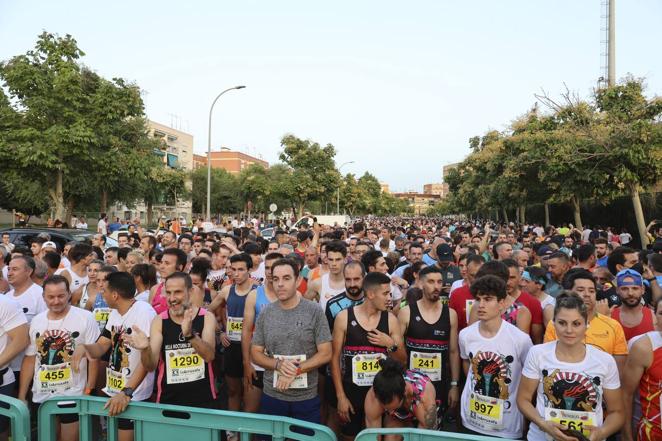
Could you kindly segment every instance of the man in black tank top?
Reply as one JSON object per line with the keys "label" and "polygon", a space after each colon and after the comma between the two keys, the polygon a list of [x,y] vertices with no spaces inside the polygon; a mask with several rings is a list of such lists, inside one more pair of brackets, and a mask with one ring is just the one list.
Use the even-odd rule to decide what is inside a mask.
{"label": "man in black tank top", "polygon": [[150,372],[158,369],[156,381],[156,402],[196,407],[216,408],[216,395],[214,375],[211,364],[215,356],[215,329],[216,323],[214,315],[198,308],[190,306],[190,293],[192,282],[189,275],[181,272],[175,272],[165,280],[165,294],[169,309],[153,319],[149,338],[142,330],[134,326],[131,333],[124,336],[129,345],[141,352],[141,362],[145,369]]}
{"label": "man in black tank top", "polygon": [[441,412],[453,408],[457,405],[459,398],[460,363],[458,341],[457,313],[449,307],[447,303],[440,300],[443,289],[444,281],[442,271],[432,265],[421,270],[419,274],[423,293],[423,297],[419,300],[402,308],[399,313],[398,318],[407,354],[407,364],[409,369],[416,369],[427,375],[432,381],[436,390],[436,394]]}
{"label": "man in black tank top", "polygon": [[337,316],[334,324],[332,345],[331,372],[336,391],[338,403],[338,414],[342,424],[341,431],[343,439],[353,439],[363,428],[365,417],[363,407],[365,397],[372,384],[374,377],[380,369],[379,360],[388,356],[404,363],[406,355],[403,346],[400,328],[396,317],[388,311],[390,296],[390,278],[384,274],[372,272],[366,275],[363,282],[365,302],[360,305],[341,311]]}

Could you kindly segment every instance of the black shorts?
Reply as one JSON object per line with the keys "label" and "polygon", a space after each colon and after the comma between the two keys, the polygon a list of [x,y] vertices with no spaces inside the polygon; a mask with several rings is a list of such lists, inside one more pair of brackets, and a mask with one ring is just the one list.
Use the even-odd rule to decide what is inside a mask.
{"label": "black shorts", "polygon": [[354,411],[353,415],[350,411],[350,420],[348,423],[341,425],[341,434],[348,436],[355,436],[363,429],[365,418],[364,404],[366,396],[371,387],[366,386],[357,386],[352,383],[343,382],[343,386],[345,393],[349,400]]}
{"label": "black shorts", "polygon": [[[77,414],[55,414],[59,420],[60,424],[70,424],[79,422],[79,415]],[[41,403],[33,403],[33,409],[35,414],[38,414],[39,406],[40,408]],[[66,399],[66,397],[62,397],[60,398]]]}
{"label": "black shorts", "polygon": [[251,382],[253,386],[259,388],[259,389],[263,389],[264,385],[264,371],[258,370],[254,371],[256,372],[257,379],[253,378]]}
{"label": "black shorts", "polygon": [[230,346],[226,347],[224,353],[224,371],[226,376],[233,378],[243,378],[243,358],[240,343],[231,343]]}
{"label": "black shorts", "polygon": [[117,422],[117,426],[119,430],[134,430],[134,421],[129,419],[122,418],[118,418]]}
{"label": "black shorts", "polygon": [[327,405],[335,409],[337,408],[337,396],[334,382],[332,376],[325,373],[324,388],[324,400]]}

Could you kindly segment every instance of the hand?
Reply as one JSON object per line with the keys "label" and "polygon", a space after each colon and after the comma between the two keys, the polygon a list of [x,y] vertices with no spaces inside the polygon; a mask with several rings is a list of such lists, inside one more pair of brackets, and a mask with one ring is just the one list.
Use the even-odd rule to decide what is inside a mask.
{"label": "hand", "polygon": [[244,363],[244,383],[246,390],[250,390],[254,387],[252,383],[253,380],[257,380],[258,376],[252,364],[250,363]]}
{"label": "hand", "polygon": [[382,332],[376,329],[375,330],[369,331],[367,335],[368,340],[371,344],[388,348],[395,344],[394,340],[389,335]]}
{"label": "hand", "polygon": [[298,367],[292,360],[280,360],[279,367],[278,371],[281,376],[295,377],[297,373]]}
{"label": "hand", "polygon": [[559,441],[577,441],[575,437],[565,435],[562,431],[566,429],[566,427],[558,423],[550,421],[546,421],[540,428],[546,433],[551,436],[554,440]]}
{"label": "hand", "polygon": [[72,356],[71,367],[75,373],[79,373],[80,369],[80,364],[83,358],[87,358],[88,356],[87,349],[86,351],[85,345],[78,345],[75,349]]}
{"label": "hand", "polygon": [[228,335],[224,332],[222,332],[220,336],[221,343],[223,346],[224,347],[229,347],[231,343],[227,336]]}
{"label": "hand", "polygon": [[349,413],[354,414],[355,412],[352,405],[347,397],[343,395],[343,396],[338,398],[337,411],[340,419],[344,422],[349,422],[351,418]]}
{"label": "hand", "polygon": [[135,324],[132,328],[132,334],[125,334],[123,337],[124,341],[133,348],[137,350],[143,350],[149,348],[149,337],[138,327]]}
{"label": "hand", "polygon": [[408,282],[402,278],[397,276],[393,276],[392,279],[392,283],[396,284],[398,286],[402,289],[407,289],[409,286]]}
{"label": "hand", "polygon": [[128,406],[131,400],[126,394],[120,392],[114,396],[109,399],[104,406],[104,409],[108,409],[109,413],[109,416],[115,416],[123,412]]}
{"label": "hand", "polygon": [[186,309],[184,313],[183,319],[181,324],[182,334],[185,336],[190,336],[192,333],[192,323],[195,317],[196,313],[193,308],[189,305]]}
{"label": "hand", "polygon": [[290,377],[289,376],[279,375],[276,387],[276,389],[280,391],[283,391],[287,390],[293,381],[294,380],[294,376]]}
{"label": "hand", "polygon": [[449,409],[455,408],[457,405],[459,401],[459,388],[456,386],[451,386],[449,391],[448,398],[448,405]]}
{"label": "hand", "polygon": [[610,310],[609,306],[608,301],[607,299],[605,299],[597,301],[596,306],[596,311],[601,314],[610,316]]}
{"label": "hand", "polygon": [[[590,430],[589,440],[592,441],[600,441],[605,439],[606,437],[602,432],[601,428],[596,426],[586,426],[586,429]],[[621,440],[623,440],[624,439],[621,432]]]}

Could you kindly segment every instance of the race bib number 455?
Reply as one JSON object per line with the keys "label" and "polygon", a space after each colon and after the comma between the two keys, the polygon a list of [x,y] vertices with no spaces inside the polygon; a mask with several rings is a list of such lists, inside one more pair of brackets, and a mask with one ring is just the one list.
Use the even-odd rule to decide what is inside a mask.
{"label": "race bib number 455", "polygon": [[70,363],[61,363],[63,364],[51,365],[42,365],[38,372],[38,377],[39,381],[38,388],[41,392],[61,392],[70,388],[73,384],[71,367]]}

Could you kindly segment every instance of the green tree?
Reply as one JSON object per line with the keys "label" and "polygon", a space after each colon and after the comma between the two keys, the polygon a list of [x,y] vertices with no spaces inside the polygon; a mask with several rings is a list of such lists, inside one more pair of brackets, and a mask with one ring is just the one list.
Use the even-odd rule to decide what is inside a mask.
{"label": "green tree", "polygon": [[[219,215],[225,213],[237,213],[241,212],[243,204],[239,188],[239,183],[238,178],[227,171],[223,169],[211,168],[211,202],[210,213]],[[207,187],[207,168],[199,168],[191,173],[191,179],[192,191],[191,189],[193,211],[200,213],[205,212],[206,207]]]}
{"label": "green tree", "polygon": [[79,64],[79,58],[84,55],[71,35],[61,37],[44,32],[39,37],[34,49],[0,64],[0,78],[4,87],[0,92],[0,156],[15,181],[7,186],[14,188],[22,182],[30,182],[45,190],[56,217],[65,220],[78,203],[88,203],[102,195],[102,209],[110,200],[133,200],[132,180],[144,173],[143,160],[153,151],[146,134],[143,104],[138,87],[119,79],[105,80],[91,70]]}
{"label": "green tree", "polygon": [[336,152],[332,144],[328,144],[324,147],[313,141],[300,139],[292,135],[287,135],[282,138],[281,143],[283,150],[279,157],[281,161],[292,169],[291,183],[292,189],[292,197],[296,204],[298,216],[303,216],[305,203],[310,200],[320,199],[331,196],[337,190],[340,179],[339,174],[335,167],[334,159]]}

